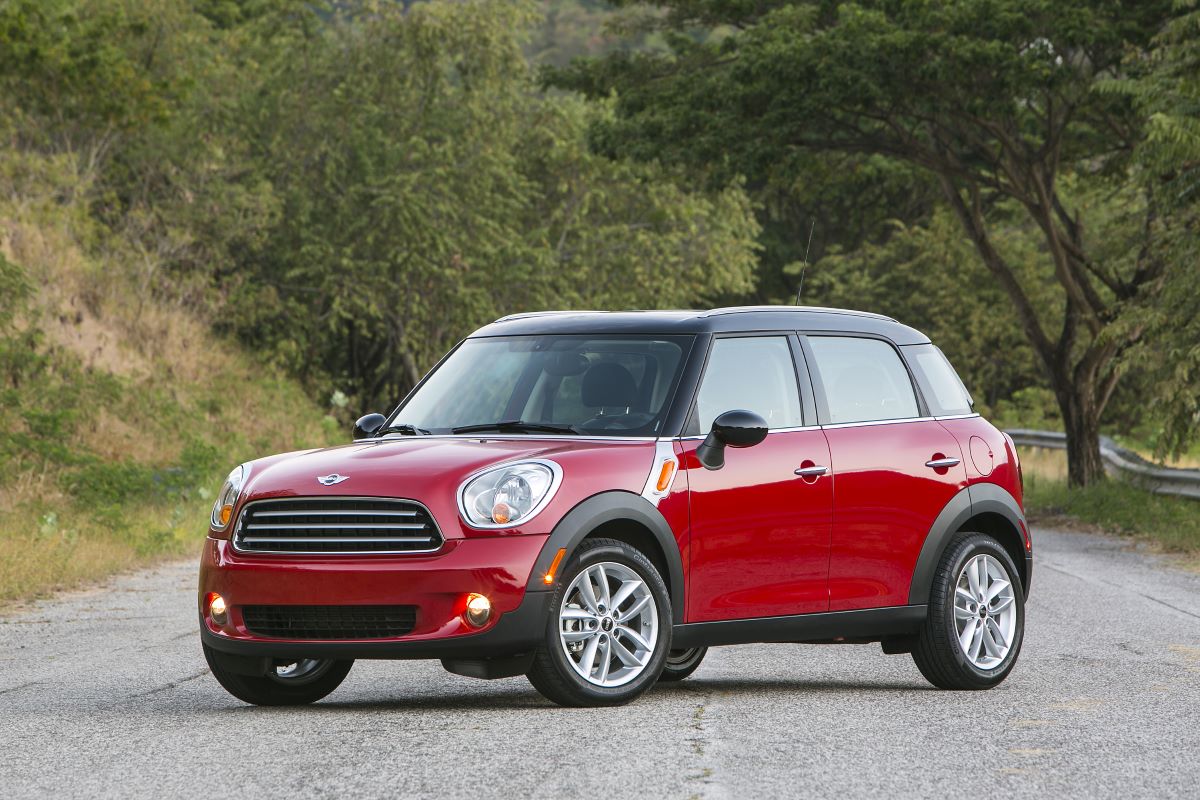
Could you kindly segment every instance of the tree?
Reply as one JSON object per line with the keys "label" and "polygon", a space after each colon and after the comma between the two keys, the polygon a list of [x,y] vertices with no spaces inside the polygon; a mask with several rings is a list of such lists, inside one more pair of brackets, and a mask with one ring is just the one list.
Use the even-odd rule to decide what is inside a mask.
{"label": "tree", "polygon": [[[598,127],[593,137],[602,149],[707,169],[735,162],[753,177],[802,152],[877,155],[914,165],[934,177],[944,198],[986,268],[1003,290],[1055,393],[1068,436],[1069,481],[1083,486],[1104,476],[1097,437],[1102,414],[1122,376],[1122,357],[1147,337],[1147,325],[1134,320],[1159,297],[1172,264],[1151,245],[1161,220],[1161,196],[1152,184],[1129,190],[1130,156],[1145,135],[1147,115],[1125,96],[1098,90],[1103,83],[1127,73],[1130,53],[1146,53],[1171,10],[1168,0],[1123,4],[1100,0],[1066,3],[1055,0],[863,0],[835,5],[821,1],[723,2],[716,0],[663,0],[660,25],[671,31],[671,53],[617,53],[552,74],[554,83],[602,96],[617,92],[617,121]],[[1015,203],[1039,235],[1048,270],[1032,272],[1012,263],[996,244],[991,215],[1000,203]],[[1089,214],[1103,189],[1120,192],[1125,214]],[[1054,307],[1044,310],[1033,299],[1047,281],[1056,289]],[[699,27],[724,32],[700,42],[684,33]]]}
{"label": "tree", "polygon": [[537,20],[531,3],[487,0],[467,3],[419,3],[406,10],[389,2],[346,4],[328,19],[290,13],[265,22],[275,33],[258,58],[260,81],[244,92],[230,139],[246,143],[250,171],[241,181],[249,188],[265,182],[276,208],[268,231],[240,253],[222,283],[233,299],[225,321],[241,338],[274,351],[285,364],[324,388],[340,388],[363,404],[393,404],[454,343],[473,328],[509,312],[546,308],[686,306],[718,293],[750,290],[757,228],[745,194],[735,185],[709,193],[682,190],[665,169],[603,158],[588,151],[585,132],[607,110],[573,97],[539,95],[521,46],[524,34]]}

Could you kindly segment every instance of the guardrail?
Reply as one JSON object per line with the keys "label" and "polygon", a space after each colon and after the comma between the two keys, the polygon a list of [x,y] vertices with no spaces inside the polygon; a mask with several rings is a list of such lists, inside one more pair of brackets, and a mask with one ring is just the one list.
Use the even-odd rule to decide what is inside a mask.
{"label": "guardrail", "polygon": [[[1120,446],[1109,437],[1100,436],[1101,456],[1109,473],[1154,493],[1186,497],[1200,500],[1200,470],[1165,467],[1146,460],[1136,453]],[[1007,431],[1017,446],[1066,449],[1066,437],[1064,433],[1022,429],[1012,429]]]}

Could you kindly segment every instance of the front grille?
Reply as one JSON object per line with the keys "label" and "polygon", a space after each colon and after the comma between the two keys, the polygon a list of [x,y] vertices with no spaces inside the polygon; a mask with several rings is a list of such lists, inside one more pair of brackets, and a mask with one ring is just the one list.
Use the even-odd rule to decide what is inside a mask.
{"label": "front grille", "polygon": [[247,552],[317,554],[419,553],[436,551],[442,544],[442,537],[429,511],[416,501],[373,498],[329,498],[284,498],[258,501],[248,504],[240,519],[233,541],[236,550]]}
{"label": "front grille", "polygon": [[257,605],[242,607],[243,620],[247,629],[255,635],[273,638],[321,640],[397,638],[409,634],[415,626],[416,607],[411,605],[389,606],[311,606]]}

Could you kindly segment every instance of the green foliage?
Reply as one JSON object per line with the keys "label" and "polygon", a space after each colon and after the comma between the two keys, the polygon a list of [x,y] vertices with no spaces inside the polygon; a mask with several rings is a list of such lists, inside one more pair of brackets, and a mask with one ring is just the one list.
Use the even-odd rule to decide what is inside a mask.
{"label": "green foliage", "polygon": [[335,17],[315,32],[304,16],[280,20],[277,35],[289,44],[263,53],[261,79],[245,96],[236,137],[250,144],[249,158],[279,206],[268,232],[237,261],[239,280],[232,284],[230,324],[245,340],[271,348],[280,361],[321,388],[347,390],[362,404],[391,405],[457,339],[476,326],[505,313],[549,307],[651,307],[693,304],[720,292],[747,291],[751,286],[756,227],[746,198],[736,186],[708,195],[683,191],[658,167],[606,160],[587,151],[588,122],[606,113],[569,98],[537,96],[520,45],[534,18],[528,3],[417,4],[407,13],[386,4],[374,8],[370,26],[352,17]]}
{"label": "green foliage", "polygon": [[[1156,339],[1144,312],[1185,272],[1184,259],[1164,259],[1155,253],[1167,229],[1189,230],[1161,213],[1161,188],[1133,181],[1137,151],[1158,140],[1161,161],[1178,168],[1195,129],[1194,102],[1156,111],[1104,86],[1111,80],[1141,74],[1165,35],[1193,43],[1195,25],[1165,0],[1132,4],[1046,0],[947,0],[917,3],[865,0],[830,5],[819,0],[767,3],[660,0],[665,15],[647,24],[669,31],[670,52],[621,52],[550,73],[552,83],[600,97],[617,96],[616,116],[598,124],[592,136],[605,152],[687,166],[695,176],[746,173],[752,187],[780,187],[780,166],[847,158],[854,165],[869,157],[902,163],[932,179],[977,256],[1001,289],[1054,393],[1070,440],[1071,481],[1080,484],[1103,478],[1096,433],[1122,378],[1139,368],[1121,357]],[[868,245],[857,258],[896,257],[895,249],[871,237],[841,243],[843,252]],[[1005,252],[1014,226],[1041,263]],[[1186,75],[1194,82],[1194,63],[1183,56],[1174,59],[1176,96]],[[930,224],[931,205],[905,223]],[[696,27],[727,35],[695,38]],[[1185,294],[1195,298],[1194,281],[1184,278]],[[1139,386],[1143,394],[1158,387],[1149,380]],[[944,272],[957,282],[962,269]]]}

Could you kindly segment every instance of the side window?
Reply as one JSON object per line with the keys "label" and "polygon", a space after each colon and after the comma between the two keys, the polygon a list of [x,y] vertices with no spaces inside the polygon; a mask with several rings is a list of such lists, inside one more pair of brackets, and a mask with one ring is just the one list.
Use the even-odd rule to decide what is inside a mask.
{"label": "side window", "polygon": [[972,412],[973,400],[961,380],[940,349],[930,343],[923,345],[906,346],[902,348],[911,366],[924,395],[934,414],[940,416],[967,414]]}
{"label": "side window", "polygon": [[815,359],[815,368],[820,376],[832,423],[868,422],[919,417],[918,404],[909,375],[897,352],[890,344],[876,339],[822,336],[811,336],[808,340]]}
{"label": "side window", "polygon": [[713,344],[697,399],[697,414],[701,433],[709,432],[714,418],[727,411],[738,409],[751,411],[763,417],[771,429],[798,427],[803,424],[795,370],[788,340],[785,336],[718,338]]}

